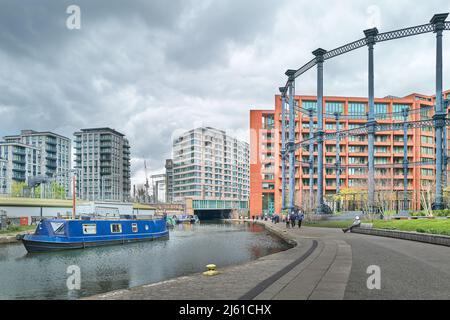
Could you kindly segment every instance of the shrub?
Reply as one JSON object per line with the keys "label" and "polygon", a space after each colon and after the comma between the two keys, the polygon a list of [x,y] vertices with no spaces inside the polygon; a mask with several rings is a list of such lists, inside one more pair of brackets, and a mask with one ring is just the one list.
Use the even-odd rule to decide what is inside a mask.
{"label": "shrub", "polygon": [[446,209],[442,210],[437,210],[433,211],[433,213],[435,216],[442,217],[450,216],[450,209]]}

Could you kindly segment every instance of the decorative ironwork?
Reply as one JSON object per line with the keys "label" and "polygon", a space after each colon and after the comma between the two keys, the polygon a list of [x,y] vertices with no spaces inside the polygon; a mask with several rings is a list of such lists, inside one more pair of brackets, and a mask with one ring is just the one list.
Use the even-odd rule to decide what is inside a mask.
{"label": "decorative ironwork", "polygon": [[324,60],[327,60],[332,58],[338,56],[365,46],[367,45],[367,39],[363,38],[347,44],[332,50],[324,54]]}
{"label": "decorative ironwork", "polygon": [[309,144],[312,140],[314,144],[315,140],[316,142],[317,137],[312,137],[314,138],[310,138],[299,142],[295,144],[295,147],[294,145],[295,150],[297,150],[301,148],[306,145],[310,145]]}
{"label": "decorative ironwork", "polygon": [[[434,32],[435,24],[427,24],[411,27],[406,28],[388,32],[380,33],[375,36],[375,41],[380,42],[392,40],[427,33]],[[346,53],[357,49],[363,47],[367,45],[367,38],[362,38],[334,49],[327,52],[323,55],[324,61]],[[295,72],[294,77],[296,78],[304,73],[313,67],[317,64],[316,59],[314,58],[301,67]],[[450,31],[450,22],[445,22],[445,29]],[[287,88],[287,83],[285,87]]]}
{"label": "decorative ironwork", "polygon": [[[435,126],[435,119],[428,119],[426,120],[411,121],[405,122],[400,122],[385,124],[375,124],[376,132],[395,131],[399,131],[403,130],[403,126],[406,122],[408,125],[408,129],[431,127]],[[340,137],[345,138],[351,136],[368,135],[368,128],[367,123],[359,127],[347,130],[339,131]],[[317,141],[316,135],[315,137],[308,139],[302,141],[295,144],[294,148],[297,150],[310,143],[310,140]],[[323,133],[323,140],[336,140],[337,132]],[[445,126],[450,126],[450,118],[445,118]]]}
{"label": "decorative ironwork", "polygon": [[[350,136],[367,135],[368,133],[368,127],[365,125],[359,127],[347,130],[340,131],[339,134],[342,139]],[[324,133],[324,140],[335,140],[338,132],[332,132],[328,133]]]}
{"label": "decorative ironwork", "polygon": [[420,34],[432,32],[434,31],[434,25],[432,24],[423,24],[425,25],[421,25],[402,29],[383,33],[378,34],[375,38],[376,42],[379,42],[392,40],[406,37],[413,36]]}
{"label": "decorative ironwork", "polygon": [[[403,162],[399,162],[397,163],[375,164],[375,168],[381,169],[384,168],[403,168]],[[434,165],[437,163],[433,160],[429,160],[431,161],[424,161],[408,162],[408,167],[417,166],[423,166]],[[368,168],[368,163],[366,163],[344,164],[340,163],[340,168]],[[309,162],[301,161],[297,161],[296,164],[300,164],[303,167],[308,167],[309,169],[310,164]],[[325,163],[325,168],[330,169],[335,169],[337,164],[333,163],[327,163],[326,165]],[[312,166],[317,167],[317,162],[314,162]]]}
{"label": "decorative ironwork", "polygon": [[303,66],[298,69],[295,73],[294,76],[295,78],[301,75],[316,65],[316,60],[315,58],[311,60]]}
{"label": "decorative ironwork", "polygon": [[[362,114],[342,116],[341,120],[350,119],[363,119],[367,121],[364,125],[348,130],[340,131],[338,125],[336,132],[323,133],[323,117],[332,117],[336,115],[323,112],[321,103],[318,104],[319,109],[314,111],[295,106],[291,101],[291,122],[294,116],[292,111],[296,110],[309,115],[310,119],[310,138],[296,143],[290,140],[289,147],[292,170],[298,163],[311,169],[314,165],[310,154],[310,161],[306,162],[295,163],[294,157],[295,151],[307,145],[311,148],[314,143],[319,144],[318,179],[318,207],[315,213],[322,213],[323,201],[323,167],[332,168],[339,171],[341,167],[367,167],[369,171],[369,206],[373,205],[374,187],[374,168],[403,168],[405,185],[407,184],[407,171],[410,166],[421,165],[434,165],[436,169],[436,201],[433,205],[432,209],[441,208],[442,204],[441,171],[441,161],[447,164],[446,155],[441,158],[443,148],[447,154],[447,146],[443,145],[441,141],[437,140],[437,161],[407,162],[407,144],[404,142],[404,154],[402,162],[391,164],[374,164],[374,132],[397,131],[403,131],[405,137],[409,129],[428,127],[434,127],[438,138],[441,139],[440,130],[444,127],[450,126],[450,119],[445,118],[445,114],[441,110],[437,110],[432,118],[415,121],[407,121],[408,114],[405,108],[403,121],[390,123],[377,123],[375,119],[386,119],[390,114],[393,120],[399,120],[394,115],[400,116],[403,112],[397,112],[381,114],[374,114],[371,108],[370,116]],[[435,14],[429,23],[417,26],[381,33],[375,28],[364,31],[366,38],[357,40],[329,51],[318,49],[312,53],[317,56],[296,71],[290,70],[289,78],[284,89],[292,88],[294,79],[306,72],[314,66],[318,64],[318,102],[322,101],[323,95],[323,61],[324,61],[368,45],[369,53],[369,103],[372,107],[374,102],[373,73],[373,47],[375,43],[408,37],[432,32],[436,32],[437,36],[436,79],[436,96],[440,96],[442,87],[442,30],[450,30],[450,21],[445,21],[449,13]],[[360,136],[366,134],[369,138],[369,163],[345,165],[340,165],[338,156],[335,164],[323,164],[323,140],[336,140],[353,136]],[[318,118],[318,129],[311,138],[312,117],[314,113]],[[295,189],[293,185],[296,179],[291,179],[290,198],[290,203],[293,203]],[[432,106],[410,110],[411,114],[427,110]],[[408,190],[405,186],[405,195]],[[295,176],[293,171],[291,177]]]}
{"label": "decorative ironwork", "polygon": [[[382,119],[393,118],[397,116],[401,116],[403,113],[403,111],[397,111],[399,112],[383,113],[374,113],[375,119]],[[367,120],[367,114],[361,115],[363,114],[352,114],[348,115],[341,115],[340,118],[342,120]],[[409,110],[409,114],[415,114],[419,113],[423,111],[429,111],[433,109],[433,106],[424,106],[416,109]],[[300,112],[306,115],[309,115],[309,110],[301,107],[295,106],[296,111]],[[330,113],[323,113],[324,117],[328,119],[335,119],[335,115]],[[317,116],[317,110],[312,110],[313,114]]]}

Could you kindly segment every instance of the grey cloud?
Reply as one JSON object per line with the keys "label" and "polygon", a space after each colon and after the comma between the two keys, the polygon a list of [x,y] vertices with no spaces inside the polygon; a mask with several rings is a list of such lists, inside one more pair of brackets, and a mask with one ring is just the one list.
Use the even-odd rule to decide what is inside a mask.
{"label": "grey cloud", "polygon": [[[71,137],[74,131],[84,127],[109,126],[126,134],[131,143],[133,180],[140,184],[143,180],[143,164],[145,158],[150,172],[160,172],[164,165],[164,159],[170,156],[173,135],[200,125],[214,126],[245,138],[249,120],[249,108],[272,108],[277,88],[286,81],[284,71],[289,68],[298,68],[312,58],[311,51],[319,47],[330,49],[362,37],[367,21],[367,10],[372,1],[324,1],[316,2],[291,0],[277,1],[167,0],[102,1],[0,0],[0,135],[13,134],[22,129],[52,130]],[[433,92],[433,36],[428,35],[391,44],[376,45],[376,95],[400,95],[415,91]],[[366,96],[366,49],[362,49],[325,63],[325,94]],[[449,3],[437,0],[411,5],[407,2],[382,1],[377,3],[381,13],[382,31],[428,22],[433,13],[450,11]],[[74,3],[80,5],[82,12],[82,30],[70,31],[65,28],[66,6]],[[315,94],[315,71],[311,70],[296,81],[298,94]],[[445,63],[445,85],[449,84],[449,64]],[[449,34],[444,39],[445,49],[450,49]]]}

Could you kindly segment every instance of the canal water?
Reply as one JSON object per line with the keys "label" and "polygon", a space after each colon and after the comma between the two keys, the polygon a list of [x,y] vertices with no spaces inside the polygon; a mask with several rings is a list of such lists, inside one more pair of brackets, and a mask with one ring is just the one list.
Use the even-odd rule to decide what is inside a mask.
{"label": "canal water", "polygon": [[[176,277],[204,271],[206,263],[214,263],[220,268],[231,265],[244,263],[288,248],[287,244],[267,231],[260,225],[237,222],[210,221],[194,225],[179,225],[170,231],[170,239],[155,241],[50,253],[28,254],[22,245],[0,245],[0,299],[75,299],[109,291],[158,282]],[[72,265],[79,266],[81,273],[81,290],[68,290],[66,283],[69,276],[66,269]]]}

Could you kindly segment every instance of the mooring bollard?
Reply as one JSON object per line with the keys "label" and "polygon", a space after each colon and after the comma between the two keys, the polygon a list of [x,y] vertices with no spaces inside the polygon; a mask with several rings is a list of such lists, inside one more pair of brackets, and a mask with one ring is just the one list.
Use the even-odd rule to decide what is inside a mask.
{"label": "mooring bollard", "polygon": [[204,272],[203,271],[203,275],[207,276],[211,276],[218,275],[219,273],[216,269],[216,265],[214,264],[209,264],[205,266],[209,270]]}

